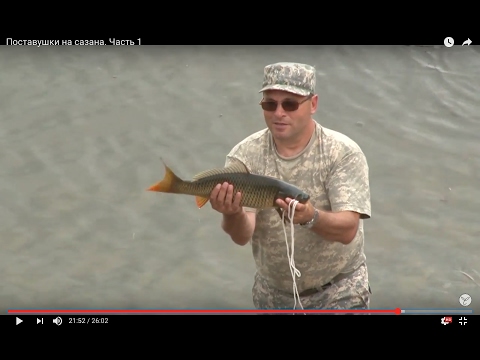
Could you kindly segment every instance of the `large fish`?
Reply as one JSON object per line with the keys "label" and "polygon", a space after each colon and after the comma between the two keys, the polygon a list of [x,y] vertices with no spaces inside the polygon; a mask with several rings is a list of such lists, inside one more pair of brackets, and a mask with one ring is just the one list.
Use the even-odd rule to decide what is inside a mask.
{"label": "large fish", "polygon": [[310,196],[297,187],[293,185],[272,177],[253,174],[251,174],[242,162],[238,161],[227,167],[207,170],[195,175],[191,181],[181,180],[164,162],[165,172],[164,179],[146,190],[166,193],[192,195],[196,197],[196,203],[198,208],[202,208],[209,200],[212,191],[216,185],[226,182],[234,186],[234,193],[241,192],[242,196],[240,205],[246,207],[260,209],[275,208],[282,218],[282,213],[279,207],[275,203],[278,198],[284,200],[288,197],[297,200],[301,203],[305,203],[309,200]]}

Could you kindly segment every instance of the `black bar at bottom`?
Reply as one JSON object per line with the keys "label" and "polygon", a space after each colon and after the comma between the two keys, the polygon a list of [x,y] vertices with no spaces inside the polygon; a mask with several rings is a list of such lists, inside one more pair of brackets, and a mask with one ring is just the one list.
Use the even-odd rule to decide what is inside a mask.
{"label": "black bar at bottom", "polygon": [[[169,326],[169,321],[172,325],[179,326],[183,321],[187,327],[196,323],[205,324],[201,316],[192,315],[179,317],[156,315],[58,315],[20,315],[6,315],[0,317],[0,327],[4,329],[8,328],[14,331],[24,329],[36,329],[44,331],[61,331],[66,328],[70,331],[75,329],[106,330],[125,329],[146,326]],[[449,331],[453,328],[462,331],[480,330],[480,317],[476,315],[396,315],[324,316],[321,320],[310,315],[297,314],[293,316],[286,314],[292,318],[291,323],[304,323],[313,322],[329,329],[342,328],[353,325],[376,326],[383,330],[396,329],[400,326],[405,326],[411,331],[418,329],[422,331],[437,329],[441,332]],[[210,327],[215,321],[220,326],[235,326],[236,321],[241,327],[243,322],[258,321],[282,325],[286,322],[285,316],[275,319],[275,316],[237,316],[226,320],[224,316],[217,316],[208,320]]]}

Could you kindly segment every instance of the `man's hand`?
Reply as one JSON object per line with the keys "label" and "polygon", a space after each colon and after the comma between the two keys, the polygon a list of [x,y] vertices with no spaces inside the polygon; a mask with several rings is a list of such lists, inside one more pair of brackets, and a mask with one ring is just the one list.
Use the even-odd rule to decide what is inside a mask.
{"label": "man's hand", "polygon": [[[304,204],[298,203],[295,208],[295,212],[293,220],[293,224],[302,224],[307,222],[313,219],[315,213],[315,209],[309,200],[308,202]],[[285,201],[278,199],[276,200],[276,204],[282,208],[285,214],[285,221],[288,222],[289,206],[290,202],[294,200],[290,198],[286,198]],[[292,212],[293,208],[294,207],[290,206],[290,215]]]}
{"label": "man's hand", "polygon": [[213,209],[225,215],[235,215],[240,213],[244,210],[240,205],[241,197],[241,193],[237,192],[234,196],[233,191],[233,185],[229,185],[226,181],[225,183],[217,185],[213,190],[210,197],[210,202]]}
{"label": "man's hand", "polygon": [[222,228],[232,239],[235,243],[242,246],[248,244],[253,235],[256,221],[255,212],[245,212],[240,204],[241,202],[241,192],[233,193],[233,186],[225,182],[216,186],[211,193],[210,202],[213,209],[223,214]]}

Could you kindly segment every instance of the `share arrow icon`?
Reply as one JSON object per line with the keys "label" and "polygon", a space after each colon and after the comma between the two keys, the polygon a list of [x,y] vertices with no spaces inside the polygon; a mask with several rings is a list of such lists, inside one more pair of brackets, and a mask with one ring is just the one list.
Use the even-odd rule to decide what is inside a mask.
{"label": "share arrow icon", "polygon": [[468,46],[473,42],[468,38],[467,40],[463,42],[462,46],[467,45]]}

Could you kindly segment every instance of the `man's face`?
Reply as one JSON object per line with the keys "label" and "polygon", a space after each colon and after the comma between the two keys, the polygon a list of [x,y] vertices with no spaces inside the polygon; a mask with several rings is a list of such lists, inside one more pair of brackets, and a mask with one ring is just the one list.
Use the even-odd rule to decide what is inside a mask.
{"label": "man's face", "polygon": [[[307,96],[302,96],[279,90],[266,90],[262,102],[277,102],[276,110],[272,111],[263,110],[266,124],[275,139],[282,140],[291,140],[302,137],[308,129],[311,122],[311,116],[315,113],[317,106],[318,96],[316,95],[310,98]],[[281,103],[285,101],[291,101],[299,103],[303,101],[299,106],[297,110],[291,111],[285,110]]]}

